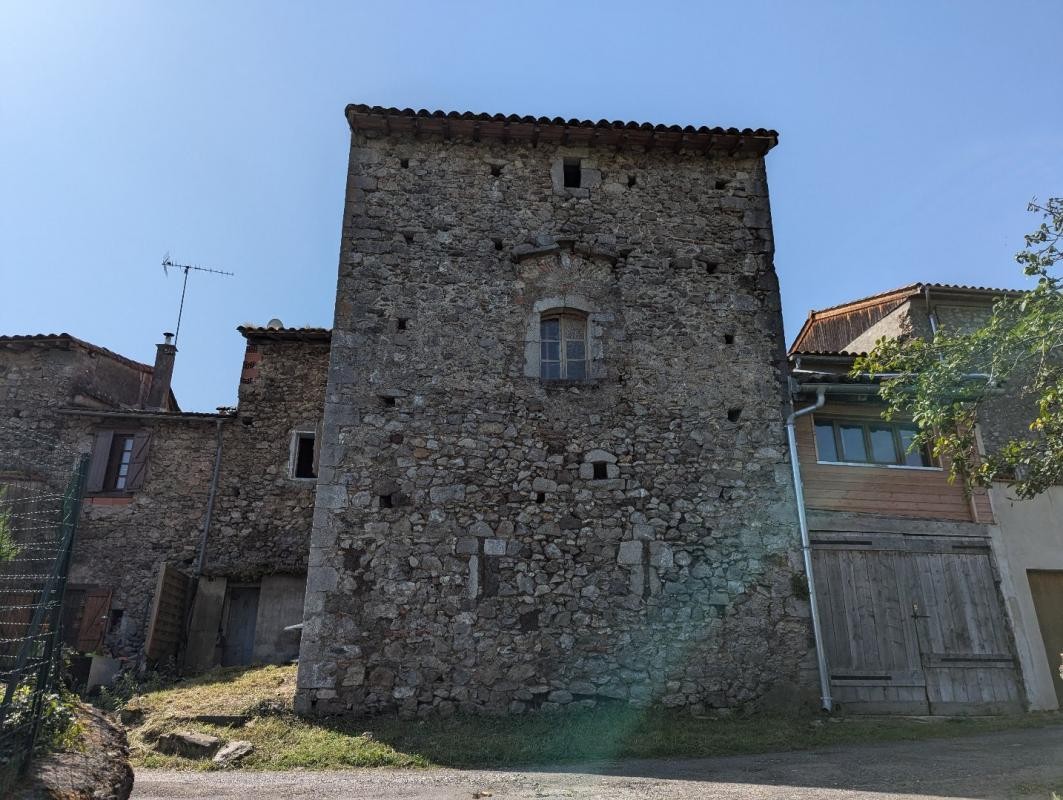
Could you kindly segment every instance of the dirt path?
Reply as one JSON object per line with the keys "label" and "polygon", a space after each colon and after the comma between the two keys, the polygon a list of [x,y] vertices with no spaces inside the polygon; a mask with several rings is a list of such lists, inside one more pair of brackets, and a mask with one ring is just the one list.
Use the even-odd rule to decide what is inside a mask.
{"label": "dirt path", "polygon": [[469,800],[478,796],[502,800],[600,799],[605,800],[815,800],[929,800],[933,798],[1020,798],[1024,800],[1049,800],[1051,788],[1063,788],[1063,726],[944,740],[833,748],[807,752],[703,759],[628,761],[539,771],[433,770],[362,770],[327,772],[217,773],[137,772],[133,800],[188,800],[192,798],[252,798],[256,800]]}

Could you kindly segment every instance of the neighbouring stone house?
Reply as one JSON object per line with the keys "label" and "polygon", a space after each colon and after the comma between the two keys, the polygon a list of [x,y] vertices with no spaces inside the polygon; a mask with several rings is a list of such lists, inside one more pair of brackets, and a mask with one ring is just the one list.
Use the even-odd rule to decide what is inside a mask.
{"label": "neighbouring stone house", "polygon": [[298,653],[298,631],[283,630],[301,620],[319,434],[330,337],[328,329],[240,328],[248,344],[241,374],[238,407],[211,414],[180,412],[168,388],[177,347],[160,343],[155,367],[142,365],[67,336],[0,338],[0,378],[6,391],[3,408],[20,423],[3,429],[14,440],[65,453],[91,453],[85,497],[72,561],[65,614],[65,635],[69,645],[131,666],[175,660],[193,672],[213,665],[288,660]]}
{"label": "neighbouring stone house", "polygon": [[764,157],[777,141],[773,131],[673,127],[347,107],[352,138],[296,705],[304,712],[511,712],[613,701],[698,709],[737,706],[808,680],[809,628],[783,425],[788,396]]}
{"label": "neighbouring stone house", "polygon": [[[797,435],[815,557],[815,574],[826,635],[826,651],[835,697],[851,710],[956,713],[1057,708],[1063,691],[1058,675],[1063,636],[1057,613],[1063,602],[1063,519],[1056,511],[1063,499],[1056,487],[1032,501],[1019,502],[1003,484],[971,492],[947,480],[946,466],[926,453],[907,453],[906,437],[915,428],[904,420],[885,422],[873,377],[848,377],[854,359],[883,337],[932,337],[940,327],[965,333],[983,324],[997,298],[1017,292],[977,287],[919,283],[811,313],[790,349],[796,406],[807,406],[822,392],[824,404],[798,420]],[[977,427],[982,442],[992,449],[1028,424],[1031,409],[1016,395],[1005,393],[988,405]]]}

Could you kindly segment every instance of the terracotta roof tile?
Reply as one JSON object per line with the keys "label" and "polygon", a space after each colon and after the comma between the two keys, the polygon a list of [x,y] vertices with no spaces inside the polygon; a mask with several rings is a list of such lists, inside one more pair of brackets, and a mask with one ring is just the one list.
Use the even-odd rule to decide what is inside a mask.
{"label": "terracotta roof tile", "polygon": [[778,134],[774,129],[669,125],[624,121],[566,119],[558,117],[512,115],[386,107],[361,104],[351,104],[346,107],[346,116],[352,129],[364,128],[396,132],[420,132],[439,133],[445,136],[469,136],[474,138],[491,133],[516,141],[542,138],[561,141],[568,135],[581,143],[621,144],[628,141],[637,146],[656,144],[673,147],[686,145],[704,149],[711,147],[764,153],[778,143]]}

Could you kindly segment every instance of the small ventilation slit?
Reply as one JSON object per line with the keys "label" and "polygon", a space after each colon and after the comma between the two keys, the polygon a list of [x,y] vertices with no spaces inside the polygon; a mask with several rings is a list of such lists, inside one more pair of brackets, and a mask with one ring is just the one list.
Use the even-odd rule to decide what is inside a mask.
{"label": "small ventilation slit", "polygon": [[535,502],[539,504],[544,503],[546,498],[544,492],[537,492],[535,496]]}
{"label": "small ventilation slit", "polygon": [[728,333],[723,336],[725,344],[731,345],[735,343],[735,338],[734,334]]}
{"label": "small ventilation slit", "polygon": [[408,320],[405,318],[396,318],[396,331],[403,331],[407,330]]}
{"label": "small ventilation slit", "polygon": [[500,238],[493,239],[494,247],[495,251],[503,251],[503,240]]}
{"label": "small ventilation slit", "polygon": [[392,508],[394,504],[392,494],[384,494],[378,496],[379,504],[379,508]]}
{"label": "small ventilation slit", "polygon": [[496,177],[500,177],[502,172],[502,165],[493,164],[490,167],[491,176]]}
{"label": "small ventilation slit", "polygon": [[627,179],[627,184],[628,188],[632,188],[636,186],[636,175],[629,175]]}
{"label": "small ventilation slit", "polygon": [[740,418],[742,413],[742,409],[738,407],[732,408],[727,411],[727,417],[730,422],[738,422]]}
{"label": "small ventilation slit", "polygon": [[721,180],[716,180],[714,185],[716,190],[725,190],[729,184],[729,180],[719,179]]}
{"label": "small ventilation slit", "polygon": [[409,158],[402,158],[399,162],[401,168],[405,169],[409,168]]}
{"label": "small ventilation slit", "polygon": [[396,397],[390,396],[380,395],[379,399],[381,403],[384,407],[393,408],[396,406]]}
{"label": "small ventilation slit", "polygon": [[711,275],[715,274],[718,268],[718,263],[714,262],[706,262],[705,266],[705,270],[706,274]]}
{"label": "small ventilation slit", "polygon": [[603,480],[608,478],[608,470],[607,463],[603,461],[593,462],[593,478],[596,480]]}
{"label": "small ventilation slit", "polygon": [[413,243],[414,238],[413,234],[404,231],[403,236],[407,245]]}

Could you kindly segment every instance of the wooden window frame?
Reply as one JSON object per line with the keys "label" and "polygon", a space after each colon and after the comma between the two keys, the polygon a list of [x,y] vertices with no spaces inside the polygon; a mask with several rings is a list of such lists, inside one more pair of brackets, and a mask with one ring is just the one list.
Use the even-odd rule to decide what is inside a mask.
{"label": "wooden window frame", "polygon": [[[131,471],[134,465],[133,460],[136,437],[134,432],[114,432],[107,458],[107,463],[103,487],[103,492],[122,493],[129,491],[128,486]],[[125,474],[120,474],[123,466],[126,470]]]}
{"label": "wooden window frame", "polygon": [[[816,460],[817,464],[832,465],[874,467],[897,469],[940,471],[942,467],[934,462],[932,455],[925,447],[921,449],[924,465],[910,465],[904,462],[907,452],[900,439],[900,430],[915,426],[911,421],[896,421],[878,420],[854,417],[813,414],[812,423],[813,442],[816,449]],[[870,430],[874,426],[890,427],[894,448],[895,461],[891,462],[874,461]],[[846,460],[840,430],[842,426],[861,427],[864,447],[868,460],[862,461]],[[832,425],[835,451],[840,460],[826,460],[820,457],[818,438],[816,434],[817,425]]]}
{"label": "wooden window frame", "polygon": [[[589,334],[589,316],[586,312],[569,308],[543,310],[539,316],[539,377],[541,381],[551,383],[586,383],[590,381],[591,364]],[[542,325],[555,319],[558,323],[558,341],[559,356],[557,360],[542,358],[542,343],[547,340],[542,339]],[[566,342],[583,341],[583,377],[570,377]],[[565,320],[578,322],[582,329],[582,339],[565,339]],[[543,363],[558,363],[558,377],[548,377],[543,374]]]}
{"label": "wooden window frame", "polygon": [[[86,494],[93,496],[127,497],[142,489],[145,479],[152,432],[146,429],[118,428],[100,430],[96,432],[92,449]],[[121,458],[124,451],[118,444],[132,439],[126,476],[120,476]],[[119,477],[124,478],[124,486],[117,485]]]}

